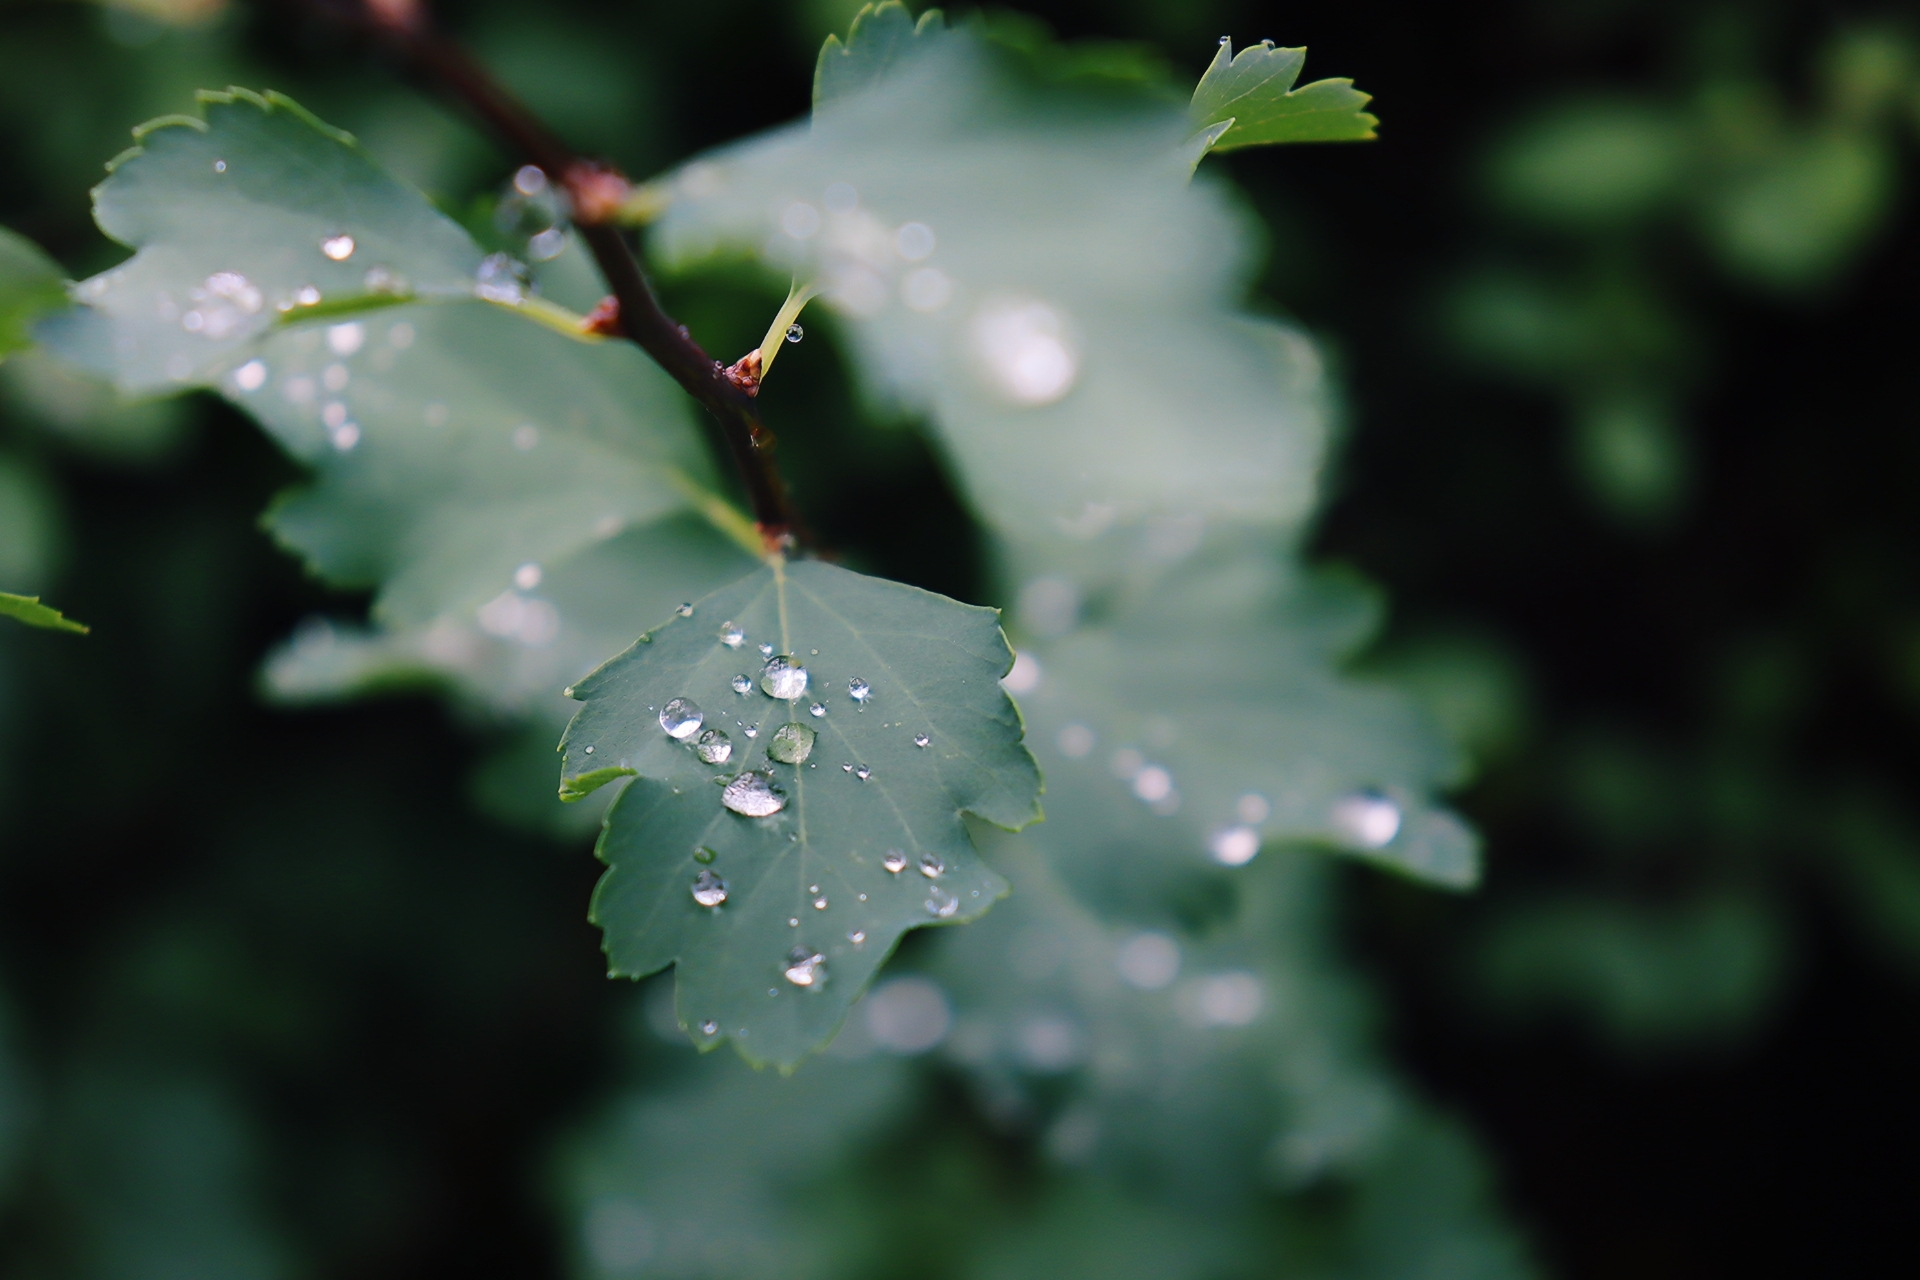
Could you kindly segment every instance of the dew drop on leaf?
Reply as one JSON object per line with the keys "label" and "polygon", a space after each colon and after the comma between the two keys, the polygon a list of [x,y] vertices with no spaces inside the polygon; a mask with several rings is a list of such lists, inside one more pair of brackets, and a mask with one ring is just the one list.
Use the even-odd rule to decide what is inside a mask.
{"label": "dew drop on leaf", "polygon": [[658,715],[659,723],[668,736],[678,741],[683,741],[693,736],[700,728],[704,718],[703,710],[689,698],[676,697],[667,702]]}
{"label": "dew drop on leaf", "polygon": [[854,770],[854,774],[859,780],[864,781],[868,780],[871,776],[872,772],[870,768],[863,764]]}
{"label": "dew drop on leaf", "polygon": [[799,987],[812,987],[824,984],[827,977],[825,958],[822,954],[804,946],[796,946],[788,954],[784,975],[789,982]]}
{"label": "dew drop on leaf", "polygon": [[813,716],[817,718],[825,716],[827,712],[825,706],[818,702],[810,704],[809,713]]}
{"label": "dew drop on leaf", "polygon": [[1252,860],[1257,855],[1260,845],[1259,833],[1252,826],[1241,825],[1224,828],[1215,834],[1210,844],[1210,852],[1215,861],[1226,866],[1241,866]]}
{"label": "dew drop on leaf", "polygon": [[719,1028],[718,1023],[712,1020],[708,1020],[699,1023],[699,1029],[702,1034],[706,1036],[712,1036],[718,1033]]}
{"label": "dew drop on leaf", "polygon": [[849,680],[848,688],[850,696],[857,702],[864,703],[871,695],[871,687],[867,681],[858,677],[854,677]]}
{"label": "dew drop on leaf", "polygon": [[822,896],[814,899],[812,904],[815,910],[825,910],[829,906],[827,897]]}
{"label": "dew drop on leaf", "polygon": [[691,617],[694,611],[694,606],[690,603],[681,603],[675,610],[676,614],[681,617]]}
{"label": "dew drop on leaf", "polygon": [[945,863],[936,853],[923,854],[919,862],[919,868],[922,874],[930,879],[936,879],[945,873],[946,867]]}
{"label": "dew drop on leaf", "polygon": [[742,673],[734,676],[730,683],[732,688],[736,693],[744,695],[750,693],[752,688],[752,681],[750,677]]}
{"label": "dew drop on leaf", "polygon": [[952,917],[957,911],[959,903],[956,897],[937,885],[930,888],[925,904],[926,908],[931,915],[943,919]]}
{"label": "dew drop on leaf", "polygon": [[354,239],[349,233],[326,237],[321,243],[321,250],[326,257],[334,261],[344,261],[351,257],[357,247]]}
{"label": "dew drop on leaf", "polygon": [[757,738],[758,732],[758,726],[747,726],[744,731],[746,736],[750,739]]}
{"label": "dew drop on leaf", "polygon": [[770,740],[767,750],[769,756],[776,761],[791,765],[799,765],[808,759],[816,740],[816,734],[810,727],[796,723],[788,723],[777,729]]}
{"label": "dew drop on leaf", "polygon": [[787,802],[785,795],[773,786],[771,778],[760,772],[747,772],[736,777],[726,785],[722,793],[722,801],[726,808],[741,815],[755,818],[771,816],[783,810]]}
{"label": "dew drop on leaf", "polygon": [[1394,802],[1374,792],[1363,792],[1342,798],[1333,805],[1331,813],[1332,824],[1339,834],[1361,848],[1378,849],[1392,842],[1402,825],[1402,812]]}
{"label": "dew drop on leaf", "polygon": [[896,875],[906,867],[908,861],[906,855],[899,849],[890,849],[884,856],[882,861],[884,867],[887,871]]}
{"label": "dew drop on leaf", "polygon": [[768,659],[760,678],[760,686],[767,695],[778,699],[793,700],[804,694],[808,686],[809,675],[806,668],[795,664],[789,655],[779,655]]}
{"label": "dew drop on leaf", "polygon": [[709,764],[724,764],[731,758],[733,748],[730,738],[724,731],[717,729],[708,729],[698,737],[695,747],[696,753],[703,762]]}
{"label": "dew drop on leaf", "polygon": [[709,869],[703,867],[697,874],[691,886],[692,897],[700,907],[711,908],[720,906],[728,899],[728,883]]}
{"label": "dew drop on leaf", "polygon": [[857,947],[863,945],[866,938],[866,933],[862,930],[857,930],[850,932],[847,936],[849,941]]}
{"label": "dew drop on leaf", "polygon": [[709,847],[701,846],[695,850],[693,856],[697,863],[708,864],[713,862],[717,856],[716,852]]}
{"label": "dew drop on leaf", "polygon": [[916,734],[913,739],[914,745],[918,748],[926,748],[930,742],[929,735],[923,734]]}
{"label": "dew drop on leaf", "polygon": [[745,633],[736,623],[730,621],[724,624],[718,635],[720,642],[730,648],[738,648],[744,643]]}
{"label": "dew drop on leaf", "polygon": [[764,656],[770,656],[773,651],[772,645],[767,643],[763,643],[757,646],[760,653]]}

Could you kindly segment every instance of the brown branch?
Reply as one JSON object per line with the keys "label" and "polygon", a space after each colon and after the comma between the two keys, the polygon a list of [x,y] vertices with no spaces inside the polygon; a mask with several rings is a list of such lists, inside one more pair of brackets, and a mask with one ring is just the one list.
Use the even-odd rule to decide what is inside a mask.
{"label": "brown branch", "polygon": [[786,548],[797,528],[772,453],[775,442],[760,420],[754,396],[740,385],[664,311],[622,231],[608,219],[630,186],[614,169],[574,153],[502,85],[433,25],[421,0],[318,0],[317,6],[329,16],[375,34],[400,53],[410,65],[466,106],[518,157],[542,170],[568,196],[574,223],[611,289],[618,312],[606,318],[668,373],[711,414],[746,489],[755,519],[768,550]]}

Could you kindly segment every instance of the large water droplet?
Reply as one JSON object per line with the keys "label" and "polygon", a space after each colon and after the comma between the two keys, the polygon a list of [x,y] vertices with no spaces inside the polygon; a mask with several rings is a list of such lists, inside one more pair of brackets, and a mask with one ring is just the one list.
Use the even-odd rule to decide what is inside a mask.
{"label": "large water droplet", "polygon": [[727,882],[709,869],[703,867],[697,874],[691,886],[692,897],[700,907],[711,908],[720,906],[727,900],[728,894]]}
{"label": "large water droplet", "polygon": [[858,677],[854,677],[849,680],[848,687],[850,696],[857,702],[864,703],[871,695],[871,687],[867,681]]}
{"label": "large water droplet", "polygon": [[902,851],[897,849],[889,849],[883,858],[883,866],[889,873],[898,874],[907,866],[908,859]]}
{"label": "large water droplet", "polygon": [[922,874],[930,879],[935,879],[943,875],[947,868],[943,860],[935,853],[926,853],[919,859],[919,868]]}
{"label": "large water droplet", "polygon": [[766,817],[780,812],[787,803],[784,793],[775,788],[769,775],[757,772],[747,772],[736,777],[726,785],[722,793],[723,804],[731,811],[750,817]]}
{"label": "large water droplet", "polygon": [[959,902],[955,896],[937,885],[931,887],[924,905],[930,914],[938,918],[949,918],[956,914]]}
{"label": "large water droplet", "polygon": [[668,736],[679,741],[684,741],[693,736],[700,728],[704,718],[701,708],[689,698],[677,697],[667,702],[658,715],[659,723]]}
{"label": "large water droplet", "polygon": [[788,327],[785,337],[788,343],[799,343],[804,336],[804,329],[796,322]]}
{"label": "large water droplet", "polygon": [[750,693],[752,688],[752,681],[750,677],[743,673],[734,676],[730,682],[731,687],[736,693],[744,695]]}
{"label": "large water droplet", "polygon": [[816,740],[816,733],[809,727],[795,722],[780,726],[774,733],[768,745],[767,752],[772,759],[790,765],[798,765],[808,760]]}
{"label": "large water droplet", "polygon": [[719,641],[730,648],[738,648],[744,643],[745,633],[736,623],[730,621],[724,624],[718,635]]}
{"label": "large water droplet", "polygon": [[811,987],[822,985],[827,977],[825,957],[820,953],[804,946],[796,946],[788,954],[784,975],[789,982],[799,987]]}
{"label": "large water droplet", "polygon": [[340,234],[323,239],[320,247],[325,256],[334,261],[345,261],[355,252],[356,242],[351,234]]}
{"label": "large water droplet", "polygon": [[806,668],[798,665],[787,655],[779,655],[772,658],[766,663],[760,678],[760,686],[768,696],[789,701],[797,698],[804,694],[808,686],[809,676]]}
{"label": "large water droplet", "polygon": [[733,748],[729,737],[724,731],[717,729],[708,729],[698,737],[695,747],[696,753],[703,762],[709,764],[724,764],[731,758]]}

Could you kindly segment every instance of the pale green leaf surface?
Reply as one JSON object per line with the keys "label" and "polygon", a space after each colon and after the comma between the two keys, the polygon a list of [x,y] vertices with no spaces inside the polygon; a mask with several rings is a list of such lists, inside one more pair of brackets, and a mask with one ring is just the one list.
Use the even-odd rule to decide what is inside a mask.
{"label": "pale green leaf surface", "polygon": [[[1021,719],[997,682],[1012,661],[995,613],[816,562],[772,565],[697,603],[690,617],[677,616],[573,689],[585,705],[563,740],[562,794],[638,774],[613,806],[599,852],[609,866],[593,901],[614,972],[638,977],[676,963],[678,1015],[706,1045],[730,1038],[749,1060],[790,1066],[827,1039],[903,932],[919,925],[976,918],[1005,892],[1005,882],[978,859],[961,818],[963,811],[1010,828],[1038,818],[1039,773],[1021,742]],[[710,764],[664,732],[660,715],[672,698],[692,699],[704,712],[703,728],[729,735],[731,758]],[[751,770],[769,774],[787,804],[771,817],[745,817],[723,806],[721,784]],[[762,691],[763,646],[806,667],[807,690],[791,702]],[[782,763],[767,752],[777,729],[798,722],[818,736],[804,763]],[[704,909],[690,895],[702,848],[713,853],[708,869],[729,885],[725,905]],[[825,979],[800,987],[783,976],[794,946],[825,956]],[[892,873],[882,863],[889,850],[900,850],[908,865]],[[719,636],[729,621],[745,633],[737,648]],[[864,704],[850,695],[855,679],[872,689]],[[730,687],[737,674],[754,681],[745,695]]]}
{"label": "pale green leaf surface", "polygon": [[206,118],[164,117],[135,130],[139,145],[119,158],[95,193],[95,220],[110,237],[139,251],[130,261],[74,287],[81,308],[48,321],[44,336],[61,353],[111,377],[125,390],[145,392],[208,383],[249,355],[251,347],[297,309],[299,290],[312,287],[326,305],[375,300],[394,289],[421,298],[471,298],[481,253],[464,231],[378,167],[349,136],[327,127],[285,98],[237,90],[201,94]]}
{"label": "pale green leaf surface", "polygon": [[30,344],[29,328],[38,317],[65,305],[64,272],[32,242],[0,226],[0,359]]}
{"label": "pale green leaf surface", "polygon": [[1312,349],[1289,329],[1243,315],[1238,304],[1255,259],[1243,214],[1218,185],[1189,183],[1178,149],[1192,129],[1177,106],[1034,85],[972,31],[955,31],[902,61],[874,86],[827,102],[812,120],[708,155],[674,174],[653,241],[662,261],[677,270],[742,253],[825,286],[824,304],[843,318],[859,377],[874,395],[929,414],[977,510],[996,527],[1062,543],[1173,514],[1292,528],[1310,508],[1327,421]]}
{"label": "pale green leaf surface", "polygon": [[1202,129],[1231,120],[1231,127],[1209,145],[1213,151],[1223,151],[1252,146],[1299,142],[1364,140],[1374,138],[1378,119],[1363,110],[1371,96],[1354,89],[1349,79],[1328,79],[1293,88],[1307,55],[1304,48],[1277,48],[1268,43],[1251,46],[1234,55],[1229,40],[1223,39],[1216,57],[1194,91],[1189,113],[1194,126]]}
{"label": "pale green leaf surface", "polygon": [[86,626],[66,618],[57,610],[43,604],[35,597],[0,592],[0,617],[10,617],[29,626],[84,634],[89,630]]}

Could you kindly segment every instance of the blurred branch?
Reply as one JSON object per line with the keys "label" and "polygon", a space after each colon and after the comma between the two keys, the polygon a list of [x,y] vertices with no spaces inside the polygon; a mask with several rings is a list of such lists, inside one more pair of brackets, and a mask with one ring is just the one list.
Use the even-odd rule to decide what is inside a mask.
{"label": "blurred branch", "polygon": [[335,21],[379,38],[446,94],[467,106],[515,156],[543,171],[569,199],[573,221],[610,287],[617,312],[596,314],[602,333],[618,332],[636,344],[711,413],[747,491],[757,527],[768,552],[786,548],[798,528],[773,458],[774,438],[761,421],[754,398],[757,387],[710,357],[662,308],[634,252],[617,223],[633,185],[613,168],[575,153],[509,91],[433,24],[422,0],[306,0],[314,8]]}

